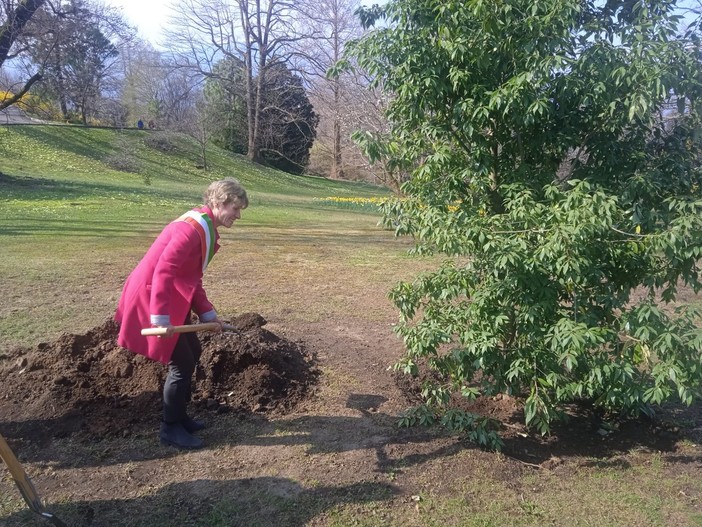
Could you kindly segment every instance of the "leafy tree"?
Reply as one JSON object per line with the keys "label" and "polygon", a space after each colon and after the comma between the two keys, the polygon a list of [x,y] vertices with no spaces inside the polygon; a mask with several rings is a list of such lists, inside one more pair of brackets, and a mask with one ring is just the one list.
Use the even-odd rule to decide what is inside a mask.
{"label": "leafy tree", "polygon": [[[301,173],[307,165],[310,150],[316,134],[315,128],[318,122],[318,118],[308,98],[301,79],[291,73],[282,62],[268,68],[264,82],[259,82],[259,77],[254,77],[255,85],[260,86],[261,93],[256,92],[254,97],[262,103],[259,115],[259,160],[291,173]],[[219,117],[219,124],[213,132],[216,143],[232,151],[244,154],[248,153],[246,86],[245,62],[235,58],[228,58],[217,64],[213,70],[214,75],[207,80],[205,92],[211,113]]]}
{"label": "leafy tree", "polygon": [[33,22],[37,26],[45,29],[41,32],[37,32],[30,42],[35,63],[44,63],[44,76],[43,91],[58,102],[64,119],[68,119],[71,111],[79,115],[81,120],[85,124],[89,115],[93,112],[101,92],[103,81],[107,74],[110,59],[115,58],[118,54],[116,47],[103,32],[101,25],[102,20],[86,1],[80,0],[71,0],[58,3],[55,10],[41,12]]}
{"label": "leafy tree", "polygon": [[[0,5],[0,68],[10,59],[25,50],[21,49],[15,50],[16,44],[20,39],[28,23],[32,17],[42,6],[45,0],[22,0],[16,3],[9,0],[5,0]],[[41,80],[41,72],[36,72],[27,79],[12,96],[4,97],[0,101],[0,110],[10,106],[18,101],[29,91],[33,84]]]}
{"label": "leafy tree", "polygon": [[260,123],[262,144],[261,151],[263,160],[269,164],[289,173],[301,173],[307,165],[311,148],[315,138],[318,118],[308,98],[300,77],[292,74],[284,64],[280,63],[269,70],[265,81],[261,86],[262,92],[261,96],[263,110]]}
{"label": "leafy tree", "polygon": [[219,115],[220,125],[214,133],[213,140],[217,145],[233,152],[246,155],[248,143],[247,115],[245,91],[245,66],[243,61],[234,57],[230,57],[219,62],[213,69],[214,75],[206,81],[205,94],[211,113]]}
{"label": "leafy tree", "polygon": [[681,284],[700,290],[698,261],[702,253],[701,91],[700,39],[694,32],[678,34],[675,0],[497,0],[392,0],[385,6],[361,11],[362,20],[369,25],[384,17],[385,23],[355,45],[351,54],[394,94],[387,113],[393,128],[392,155],[415,167],[403,190],[406,197],[386,206],[386,222],[400,234],[415,237],[418,252],[438,252],[449,256],[440,268],[394,288],[390,296],[402,314],[398,330],[408,349],[397,368],[415,375],[426,364],[437,380],[423,386],[425,404],[406,413],[404,423],[439,421],[450,428],[469,431],[473,441],[498,448],[501,440],[485,418],[457,410],[448,404],[454,393],[469,398],[506,393],[525,397],[525,422],[545,434],[562,414],[565,403],[585,400],[599,409],[628,415],[651,414],[651,407],[674,397],[688,404],[698,395],[702,376],[702,337],[698,313],[689,308],[671,308]]}
{"label": "leafy tree", "polygon": [[293,44],[309,37],[299,34],[297,20],[298,13],[295,2],[287,0],[236,0],[232,2],[212,2],[208,0],[179,0],[177,8],[178,13],[172,20],[172,29],[168,33],[169,41],[176,56],[180,67],[188,68],[207,78],[216,78],[214,67],[223,59],[242,60],[244,65],[244,92],[247,114],[247,142],[246,155],[252,162],[262,162],[262,116],[265,111],[261,97],[268,72],[280,62],[288,62],[293,52]]}

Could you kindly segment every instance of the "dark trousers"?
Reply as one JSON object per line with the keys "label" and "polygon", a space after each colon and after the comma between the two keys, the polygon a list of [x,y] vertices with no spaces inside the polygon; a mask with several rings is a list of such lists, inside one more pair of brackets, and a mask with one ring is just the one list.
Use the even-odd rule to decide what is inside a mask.
{"label": "dark trousers", "polygon": [[168,371],[163,390],[163,421],[170,424],[179,422],[186,418],[186,407],[191,398],[191,387],[193,374],[202,352],[201,344],[195,333],[183,333],[178,336],[178,340],[171,358],[168,364]]}

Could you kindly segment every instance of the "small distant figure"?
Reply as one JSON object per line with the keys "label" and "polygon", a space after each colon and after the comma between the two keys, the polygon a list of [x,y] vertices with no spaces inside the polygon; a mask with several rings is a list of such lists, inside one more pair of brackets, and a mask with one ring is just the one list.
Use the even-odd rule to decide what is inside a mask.
{"label": "small distant figure", "polygon": [[149,120],[148,123],[148,128],[152,130],[155,129],[155,124],[154,120]]}
{"label": "small distant figure", "polygon": [[137,126],[139,130],[143,130],[144,126],[144,123],[142,119],[139,119],[137,123]]}

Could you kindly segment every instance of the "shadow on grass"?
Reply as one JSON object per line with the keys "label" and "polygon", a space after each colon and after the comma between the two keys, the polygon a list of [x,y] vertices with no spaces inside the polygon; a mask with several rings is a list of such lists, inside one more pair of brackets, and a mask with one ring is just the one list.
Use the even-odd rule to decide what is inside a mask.
{"label": "shadow on grass", "polygon": [[132,184],[122,185],[101,183],[97,181],[88,181],[82,182],[57,180],[44,177],[16,176],[0,173],[0,193],[4,199],[21,199],[35,201],[40,201],[44,199],[59,200],[78,199],[87,197],[104,198],[114,196],[118,196],[123,199],[131,195],[139,198],[168,199],[189,202],[196,198],[192,192],[167,190],[160,188],[153,188],[143,184],[140,176],[135,176]]}
{"label": "shadow on grass", "polygon": [[[321,486],[307,487],[292,479],[272,477],[253,478],[226,480],[195,480],[167,485],[150,495],[129,499],[85,501],[46,505],[46,509],[71,527],[155,527],[178,526],[237,527],[302,527],[320,514],[333,514],[336,507],[386,501],[398,493],[390,484],[363,482],[339,486]],[[27,510],[0,519],[1,524],[6,527],[41,527],[47,524]]]}
{"label": "shadow on grass", "polygon": [[93,217],[86,221],[80,220],[64,221],[41,219],[30,221],[25,218],[14,225],[0,224],[0,236],[16,237],[25,236],[40,236],[74,238],[72,237],[107,238],[140,236],[146,233],[154,233],[149,237],[152,241],[160,230],[164,228],[167,222],[152,222],[135,219],[131,220],[100,220]]}

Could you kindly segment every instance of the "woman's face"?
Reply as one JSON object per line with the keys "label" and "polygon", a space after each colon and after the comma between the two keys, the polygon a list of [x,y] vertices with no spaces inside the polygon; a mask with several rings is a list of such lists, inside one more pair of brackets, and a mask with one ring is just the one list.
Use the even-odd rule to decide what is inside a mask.
{"label": "woman's face", "polygon": [[222,226],[230,228],[235,220],[240,219],[241,215],[241,209],[235,201],[233,201],[228,203],[215,206],[212,210],[214,218],[215,227]]}

